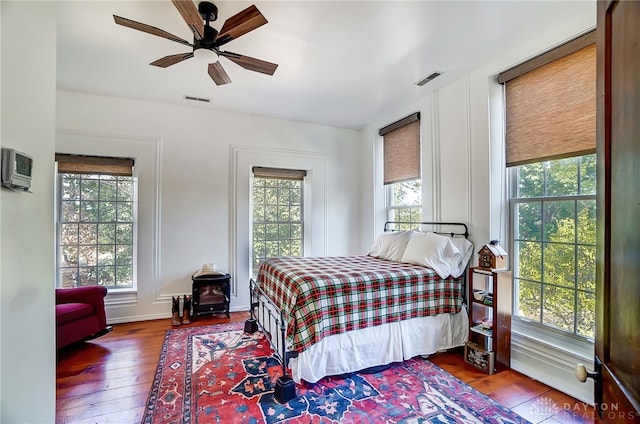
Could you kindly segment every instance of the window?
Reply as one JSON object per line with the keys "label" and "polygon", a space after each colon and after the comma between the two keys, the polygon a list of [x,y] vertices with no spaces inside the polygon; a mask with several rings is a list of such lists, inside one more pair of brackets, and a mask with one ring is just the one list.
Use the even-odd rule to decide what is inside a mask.
{"label": "window", "polygon": [[595,154],[596,74],[595,32],[590,32],[502,73],[497,80],[505,83],[506,119],[506,166],[510,168],[510,205],[514,291],[514,315],[521,318],[525,326],[531,323],[539,328],[559,330],[562,334],[571,333],[582,340],[593,339],[595,323],[596,160]]}
{"label": "window", "polygon": [[513,234],[515,298],[514,314],[524,319],[592,339],[594,335],[595,319],[596,185],[596,158],[594,154],[571,158],[546,161],[511,168],[512,188],[511,207]]}
{"label": "window", "polygon": [[261,263],[271,257],[296,256],[304,256],[303,190],[305,171],[265,168],[255,167],[253,171],[252,188],[252,269],[254,277]]}
{"label": "window", "polygon": [[387,221],[397,221],[406,222],[410,224],[403,224],[393,227],[397,230],[409,230],[414,227],[413,223],[422,222],[422,208],[421,204],[422,192],[422,180],[415,180],[391,184],[387,185]]}
{"label": "window", "polygon": [[101,285],[111,289],[135,289],[136,191],[136,182],[132,174],[132,160],[124,159],[123,171],[113,167],[112,158],[95,158],[83,156],[55,155],[58,162],[57,199],[57,286],[63,288],[93,285]]}
{"label": "window", "polygon": [[387,187],[386,192],[387,220],[407,222],[408,224],[400,225],[393,227],[399,230],[407,230],[414,226],[411,224],[422,220],[422,209],[421,202],[422,194],[420,140],[420,113],[415,113],[387,126],[379,130],[379,135],[383,136],[384,164],[384,183]]}

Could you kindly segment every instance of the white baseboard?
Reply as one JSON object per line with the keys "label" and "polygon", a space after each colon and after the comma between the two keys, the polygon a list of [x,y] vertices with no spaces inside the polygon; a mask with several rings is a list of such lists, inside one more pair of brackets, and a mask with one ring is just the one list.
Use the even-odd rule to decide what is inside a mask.
{"label": "white baseboard", "polygon": [[523,334],[512,332],[511,361],[511,368],[590,405],[594,404],[594,387],[592,379],[582,383],[577,380],[574,373],[575,365],[582,362],[588,368],[593,369],[593,356],[589,357],[560,348]]}

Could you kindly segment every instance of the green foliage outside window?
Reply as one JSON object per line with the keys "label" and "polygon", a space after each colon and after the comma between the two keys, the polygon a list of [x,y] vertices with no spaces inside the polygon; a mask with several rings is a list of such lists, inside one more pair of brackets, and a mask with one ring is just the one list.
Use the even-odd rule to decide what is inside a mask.
{"label": "green foliage outside window", "polygon": [[273,178],[253,178],[252,195],[252,220],[253,224],[252,245],[252,262],[253,274],[256,274],[261,263],[268,258],[290,256],[303,256],[303,198],[302,193],[303,181]]}
{"label": "green foliage outside window", "polygon": [[396,230],[409,230],[415,227],[412,223],[422,222],[422,180],[415,180],[390,184],[388,190],[388,196],[387,219],[390,221],[398,221],[411,223],[398,225],[393,228]]}
{"label": "green foliage outside window", "polygon": [[58,219],[58,286],[64,288],[92,285],[102,285],[109,288],[132,288],[134,279],[134,178],[130,177],[90,174],[59,174]]}
{"label": "green foliage outside window", "polygon": [[596,186],[596,155],[584,156],[519,166],[516,171],[517,179],[517,195],[512,199],[514,219],[514,277],[516,285],[515,300],[515,314],[523,318],[589,338],[594,338],[595,318],[595,302]]}

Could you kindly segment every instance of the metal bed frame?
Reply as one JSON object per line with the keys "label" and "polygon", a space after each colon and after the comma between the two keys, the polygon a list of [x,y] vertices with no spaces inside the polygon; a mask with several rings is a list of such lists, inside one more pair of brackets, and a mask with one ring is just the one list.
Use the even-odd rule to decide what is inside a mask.
{"label": "metal bed frame", "polygon": [[[289,359],[297,356],[297,352],[286,350],[286,334],[287,324],[282,310],[272,301],[252,277],[249,282],[250,288],[250,318],[245,321],[244,332],[249,333],[254,333],[260,329],[269,335],[267,339],[282,367],[283,375],[277,379],[274,391],[274,397],[279,403],[284,404],[297,397],[295,383],[287,371]],[[428,226],[433,233],[451,236],[461,236],[468,238],[468,228],[466,224],[462,223],[436,222],[421,222],[387,221],[384,226],[384,232],[402,231],[395,226],[405,226],[409,228],[419,226],[419,231],[426,231],[424,226]],[[465,298],[467,273],[465,268],[462,285],[463,302],[467,303]],[[448,228],[463,228],[465,231],[444,231]],[[261,322],[258,318],[268,316],[267,323]]]}

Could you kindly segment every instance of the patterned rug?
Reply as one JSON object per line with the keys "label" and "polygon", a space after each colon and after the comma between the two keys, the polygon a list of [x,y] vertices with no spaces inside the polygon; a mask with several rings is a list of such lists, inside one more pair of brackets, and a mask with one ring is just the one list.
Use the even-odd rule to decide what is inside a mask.
{"label": "patterned rug", "polygon": [[328,377],[314,384],[297,385],[298,397],[286,404],[276,403],[273,394],[276,379],[281,375],[281,368],[264,336],[259,332],[251,335],[243,333],[243,322],[210,326],[181,328],[167,331],[160,359],[144,415],[143,423],[351,423],[526,423],[528,422],[425,359],[417,358],[394,365],[382,372],[371,374],[352,374],[340,377]]}

